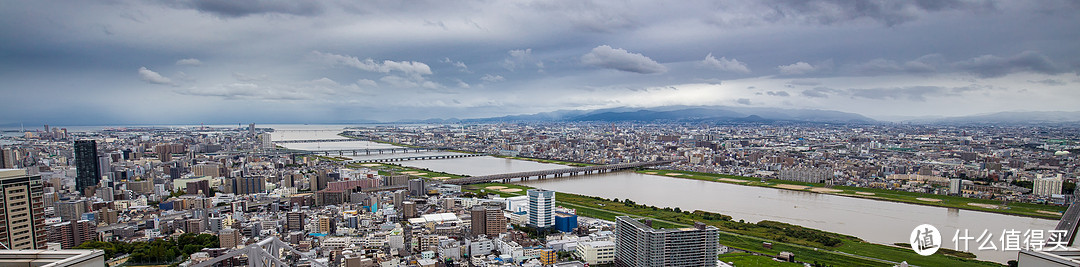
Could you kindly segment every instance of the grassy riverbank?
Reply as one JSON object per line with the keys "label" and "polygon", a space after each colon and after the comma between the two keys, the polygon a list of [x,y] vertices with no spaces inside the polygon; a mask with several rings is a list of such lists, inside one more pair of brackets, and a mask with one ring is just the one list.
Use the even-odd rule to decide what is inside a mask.
{"label": "grassy riverbank", "polygon": [[[996,263],[939,254],[925,257],[916,254],[908,248],[869,243],[855,237],[772,221],[752,222],[732,221],[729,216],[703,211],[683,211],[679,208],[647,206],[635,203],[631,200],[608,200],[603,198],[556,192],[556,203],[561,206],[577,209],[579,215],[613,221],[616,216],[648,217],[654,220],[654,227],[670,228],[691,226],[695,222],[702,222],[721,229],[720,243],[729,247],[761,254],[776,255],[783,251],[794,252],[798,261],[838,266],[890,266],[902,261],[921,266],[1000,266]],[[524,195],[530,187],[518,185],[490,183],[466,186],[466,191],[482,194],[495,194],[505,197]],[[741,262],[746,261],[760,262],[761,258],[745,253],[749,256],[734,259]],[[769,242],[773,244],[771,249],[764,248],[761,242]]]}
{"label": "grassy riverbank", "polygon": [[842,186],[825,187],[823,183],[808,183],[780,180],[775,179],[762,182],[760,178],[698,172],[663,170],[642,170],[638,173],[666,176],[670,177],[718,182],[742,185],[774,188],[870,199],[931,206],[954,208],[1056,220],[1057,220],[1068,207],[1026,203],[1010,202],[1003,205],[1001,201],[921,193],[908,192],[882,189]]}

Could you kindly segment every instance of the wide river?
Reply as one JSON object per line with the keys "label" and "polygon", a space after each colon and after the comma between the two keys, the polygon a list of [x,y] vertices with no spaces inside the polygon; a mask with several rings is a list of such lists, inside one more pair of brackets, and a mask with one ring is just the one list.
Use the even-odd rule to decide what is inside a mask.
{"label": "wide river", "polygon": [[[977,250],[979,244],[973,241],[969,242],[969,250],[977,255],[979,259],[1003,263],[1017,258],[1017,253],[1000,251],[1002,244],[998,239],[1006,229],[1026,230],[1031,229],[1051,230],[1056,226],[1057,221],[992,213],[908,204],[779,189],[746,186],[626,172],[525,181],[519,184],[556,191],[608,198],[630,199],[640,204],[662,207],[678,207],[684,210],[704,210],[732,216],[736,220],[756,221],[771,220],[855,236],[871,242],[884,244],[907,243],[913,229],[920,224],[931,224],[941,231],[943,248],[958,248],[952,239],[958,229],[968,229],[970,235],[977,238],[985,230],[993,234],[992,239],[999,250]],[[413,161],[401,162],[405,166],[417,167],[457,174],[477,175],[565,168],[561,165],[487,157],[473,157],[456,159]]]}
{"label": "wide river", "polygon": [[[662,207],[678,207],[684,210],[704,210],[732,216],[736,220],[755,222],[763,220],[779,221],[858,237],[871,242],[884,244],[907,243],[913,228],[921,224],[930,224],[941,230],[943,248],[955,249],[958,245],[951,241],[957,230],[968,230],[970,236],[977,238],[985,231],[992,235],[990,239],[999,250],[977,250],[980,244],[974,240],[968,242],[969,250],[981,259],[1004,263],[1017,257],[1016,251],[1002,251],[1001,233],[1008,229],[1023,231],[1030,229],[1050,230],[1056,226],[1057,221],[983,212],[917,205],[770,188],[754,187],[626,172],[525,181],[519,184],[556,191],[608,198],[630,199],[640,204]],[[399,162],[404,165],[451,173],[475,176],[480,175],[565,168],[566,166],[483,156],[453,159],[411,161]],[[305,139],[310,136],[323,139],[337,135],[326,132],[289,131],[275,132],[275,140],[290,139]],[[349,148],[367,148],[376,145],[366,142],[337,142],[320,144],[338,149]]]}

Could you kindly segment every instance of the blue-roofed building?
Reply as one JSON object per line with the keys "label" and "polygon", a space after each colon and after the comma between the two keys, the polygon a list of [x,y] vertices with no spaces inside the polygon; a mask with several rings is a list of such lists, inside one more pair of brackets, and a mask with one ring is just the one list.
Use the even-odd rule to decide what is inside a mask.
{"label": "blue-roofed building", "polygon": [[174,203],[171,201],[167,201],[169,202],[165,202],[159,203],[159,209],[163,211],[172,210],[174,209]]}
{"label": "blue-roofed building", "polygon": [[578,227],[577,215],[563,212],[555,212],[555,217],[554,228],[560,231],[565,232],[571,232]]}

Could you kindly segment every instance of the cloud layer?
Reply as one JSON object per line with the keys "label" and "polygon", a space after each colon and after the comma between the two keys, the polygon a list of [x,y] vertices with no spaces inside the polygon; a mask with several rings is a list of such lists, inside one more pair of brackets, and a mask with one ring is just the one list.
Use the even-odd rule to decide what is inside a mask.
{"label": "cloud layer", "polygon": [[[675,105],[726,105],[831,109],[871,115],[963,115],[1013,109],[1036,110],[1077,110],[1080,35],[1074,30],[1080,23],[1080,5],[1068,0],[1026,1],[961,0],[913,1],[781,0],[747,1],[689,0],[676,5],[659,2],[617,1],[346,1],[214,0],[148,1],[80,1],[57,5],[46,2],[15,0],[0,8],[0,89],[11,99],[51,99],[48,108],[28,105],[0,106],[0,123],[160,123],[262,121],[297,122],[327,122],[497,116],[558,110]],[[185,109],[163,109],[151,103],[168,103]]]}

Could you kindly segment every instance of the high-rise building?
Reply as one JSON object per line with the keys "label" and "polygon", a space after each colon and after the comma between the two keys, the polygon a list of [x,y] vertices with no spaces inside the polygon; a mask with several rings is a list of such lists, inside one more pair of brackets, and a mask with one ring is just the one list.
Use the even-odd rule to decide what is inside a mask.
{"label": "high-rise building", "polygon": [[16,162],[15,158],[15,154],[14,150],[10,149],[2,149],[0,152],[0,169],[11,169],[16,168],[15,163]]}
{"label": "high-rise building", "polygon": [[260,146],[260,148],[265,149],[273,149],[274,145],[272,141],[272,137],[270,133],[261,133],[259,134],[258,135],[258,139]]}
{"label": "high-rise building", "polygon": [[219,233],[219,243],[221,248],[233,248],[237,246],[242,244],[241,235],[240,231],[235,229],[229,228],[225,228],[227,229],[222,229]]}
{"label": "high-rise building", "polygon": [[409,201],[403,201],[402,204],[402,214],[403,218],[408,219],[417,217],[417,211],[415,202]]}
{"label": "high-rise building", "polygon": [[57,204],[57,212],[60,217],[62,221],[76,221],[81,219],[82,215],[86,210],[86,200],[78,200],[76,201],[69,201],[61,202]]}
{"label": "high-rise building", "polygon": [[332,233],[336,230],[336,224],[334,218],[325,216],[323,216],[318,219],[318,232],[327,234]]}
{"label": "high-rise building", "polygon": [[214,162],[210,162],[208,163],[203,163],[195,165],[193,169],[194,176],[200,176],[223,177],[225,172],[223,170],[224,168],[222,164]]}
{"label": "high-rise building", "polygon": [[77,221],[65,221],[48,226],[48,242],[60,243],[62,249],[70,249],[87,241],[92,241],[97,234],[96,231],[96,225],[92,222],[88,220],[81,220]]}
{"label": "high-rise building", "polygon": [[307,216],[302,212],[290,212],[286,214],[287,220],[286,226],[288,231],[303,231],[305,218]]}
{"label": "high-rise building", "polygon": [[199,180],[197,181],[187,182],[185,189],[185,194],[202,194],[203,196],[210,197],[211,195],[210,188],[208,180]]}
{"label": "high-rise building", "polygon": [[502,208],[484,205],[476,205],[470,210],[471,216],[471,234],[475,236],[483,234],[492,237],[496,237],[501,233],[506,232],[506,228],[507,220],[503,213]]}
{"label": "high-rise building", "polygon": [[421,179],[412,179],[414,180],[409,180],[408,185],[408,190],[410,195],[416,197],[426,196],[426,187],[424,181]]}
{"label": "high-rise building", "polygon": [[1045,177],[1047,178],[1040,177],[1034,180],[1033,187],[1033,195],[1039,196],[1048,197],[1055,194],[1061,194],[1063,185],[1063,182],[1060,176],[1056,177]]}
{"label": "high-rise building", "polygon": [[698,223],[692,228],[666,229],[655,229],[651,226],[626,216],[617,216],[616,233],[615,265],[635,267],[642,266],[716,266],[716,257],[718,250],[718,228],[711,226],[707,226],[702,223]]}
{"label": "high-rise building", "polygon": [[309,188],[313,191],[318,191],[327,188],[329,180],[329,174],[327,170],[323,169],[322,170],[318,170],[316,174],[310,182]]}
{"label": "high-rise building", "polygon": [[76,170],[76,192],[82,194],[85,188],[92,186],[96,186],[99,182],[102,176],[98,160],[98,152],[95,140],[77,140],[74,145],[75,150]]}
{"label": "high-rise building", "polygon": [[528,201],[528,225],[532,227],[541,228],[550,227],[554,225],[554,219],[555,215],[554,211],[555,201],[555,196],[554,191],[539,189],[531,189],[527,191]]}
{"label": "high-rise building", "polygon": [[265,192],[265,178],[261,176],[257,176],[255,177],[242,177],[226,179],[225,185],[227,193],[233,193],[238,195],[255,194]]}
{"label": "high-rise building", "polygon": [[47,242],[47,230],[44,223],[45,217],[44,213],[42,181],[40,175],[27,175],[26,170],[18,169],[1,169],[0,174],[0,199],[2,203],[0,211],[0,219],[7,223],[0,225],[0,243],[10,249],[44,249]]}

